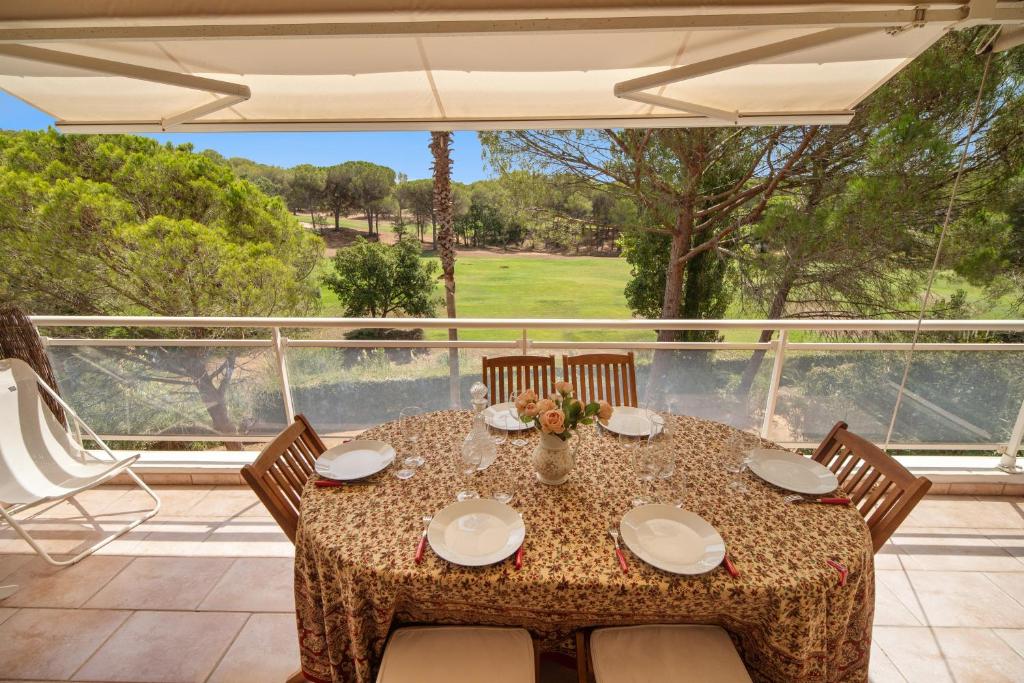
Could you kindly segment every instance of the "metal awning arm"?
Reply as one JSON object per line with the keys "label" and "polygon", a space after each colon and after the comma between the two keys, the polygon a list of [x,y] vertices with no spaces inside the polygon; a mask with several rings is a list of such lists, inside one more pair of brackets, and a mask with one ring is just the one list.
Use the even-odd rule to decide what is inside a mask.
{"label": "metal awning arm", "polygon": [[[795,52],[877,32],[879,28],[847,27],[829,29],[752,48],[620,82],[615,85],[614,93],[617,97],[665,107],[722,120],[726,123],[739,124],[743,117],[742,113],[646,92],[651,89],[684,82],[688,80],[765,60],[790,54]],[[837,112],[812,112],[813,114],[836,115],[854,115],[851,111]]]}
{"label": "metal awning arm", "polygon": [[10,57],[87,71],[197,90],[220,96],[213,101],[188,110],[164,117],[160,123],[166,129],[249,99],[252,94],[248,86],[229,82],[170,71],[20,44],[0,44],[0,56]]}

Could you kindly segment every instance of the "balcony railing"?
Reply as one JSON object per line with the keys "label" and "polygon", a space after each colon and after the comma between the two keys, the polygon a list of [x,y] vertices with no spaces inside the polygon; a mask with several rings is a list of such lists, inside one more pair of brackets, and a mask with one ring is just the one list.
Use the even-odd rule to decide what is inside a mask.
{"label": "balcony railing", "polygon": [[[466,403],[469,385],[480,377],[480,359],[486,355],[575,353],[603,349],[635,352],[640,395],[656,407],[758,429],[762,435],[790,447],[813,447],[838,418],[879,443],[885,438],[916,321],[885,320],[724,320],[438,319],[243,318],[94,317],[36,316],[64,395],[104,438],[114,441],[257,443],[268,439],[301,411],[325,434],[346,434],[394,418],[404,405],[438,409]],[[890,445],[895,451],[1002,451],[1004,466],[1011,466],[1024,434],[1024,343],[989,341],[1002,333],[1024,333],[1024,321],[925,320]],[[727,333],[729,341],[657,342],[657,329]],[[354,338],[353,330],[380,329],[383,324],[394,330],[423,330],[423,338]],[[772,342],[755,341],[762,330],[772,330]],[[458,341],[448,341],[446,329],[459,331]]]}

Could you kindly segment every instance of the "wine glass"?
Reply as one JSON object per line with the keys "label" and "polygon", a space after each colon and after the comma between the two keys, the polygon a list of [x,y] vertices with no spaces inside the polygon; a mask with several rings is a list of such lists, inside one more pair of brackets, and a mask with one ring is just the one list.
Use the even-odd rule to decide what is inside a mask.
{"label": "wine glass", "polygon": [[[508,412],[512,419],[511,424],[515,424],[520,422],[518,412],[516,408],[516,400],[518,397],[518,391],[511,391],[508,395],[508,401],[510,405]],[[517,448],[521,448],[527,446],[528,442],[522,435],[522,431],[517,431],[510,443]]]}
{"label": "wine glass", "polygon": [[420,467],[426,462],[419,450],[420,430],[419,418],[424,411],[415,405],[401,409],[399,420],[403,448],[408,455],[403,459],[403,466],[414,469]]}
{"label": "wine glass", "polygon": [[461,439],[456,442],[455,453],[455,460],[459,474],[466,478],[465,488],[461,489],[456,495],[457,501],[462,501],[479,498],[479,493],[471,487],[472,478],[478,472],[482,459],[482,451]]}

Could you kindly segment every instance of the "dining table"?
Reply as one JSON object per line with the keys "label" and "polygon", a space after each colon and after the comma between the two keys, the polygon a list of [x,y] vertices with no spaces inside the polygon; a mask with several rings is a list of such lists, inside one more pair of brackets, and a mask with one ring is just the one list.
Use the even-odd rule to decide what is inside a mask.
{"label": "dining table", "polygon": [[[747,472],[742,475],[743,491],[735,488],[722,449],[737,430],[721,422],[668,414],[677,474],[654,487],[654,496],[682,497],[683,507],[707,520],[721,535],[736,573],[719,566],[699,575],[677,575],[654,568],[626,550],[627,572],[620,565],[609,532],[630,509],[642,483],[616,437],[589,426],[574,438],[576,465],[566,483],[551,487],[536,480],[529,458],[540,436],[533,430],[521,432],[526,446],[505,439],[493,464],[469,478],[462,473],[458,456],[474,414],[452,409],[418,416],[418,447],[426,462],[409,479],[399,479],[387,470],[366,481],[333,487],[315,486],[312,479],[303,490],[295,553],[295,600],[302,671],[309,681],[372,683],[390,632],[411,624],[470,624],[526,628],[542,650],[573,654],[576,632],[597,627],[648,624],[713,624],[726,629],[755,682],[867,682],[874,606],[873,550],[867,524],[854,506],[786,503],[787,493]],[[512,558],[484,567],[461,567],[437,557],[428,547],[420,562],[414,558],[425,520],[452,502],[467,483],[485,497],[502,490],[515,495],[509,504],[521,513],[526,530],[520,569]],[[402,461],[402,431],[395,421],[367,429],[360,437],[393,443]],[[761,446],[778,448],[764,439]]]}

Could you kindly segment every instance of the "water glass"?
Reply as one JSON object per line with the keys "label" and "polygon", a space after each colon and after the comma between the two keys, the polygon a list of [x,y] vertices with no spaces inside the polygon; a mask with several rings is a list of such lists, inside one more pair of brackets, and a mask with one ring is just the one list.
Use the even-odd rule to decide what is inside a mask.
{"label": "water glass", "polygon": [[749,463],[749,452],[761,443],[755,435],[740,431],[733,431],[727,438],[723,445],[722,455],[726,471],[732,475],[729,488],[739,492],[745,492],[749,490],[743,480],[743,474]]}
{"label": "water glass", "polygon": [[651,503],[651,488],[657,477],[658,469],[656,449],[651,448],[649,437],[620,434],[618,440],[620,447],[624,450],[631,461],[640,484],[638,492],[631,502],[634,507]]}

